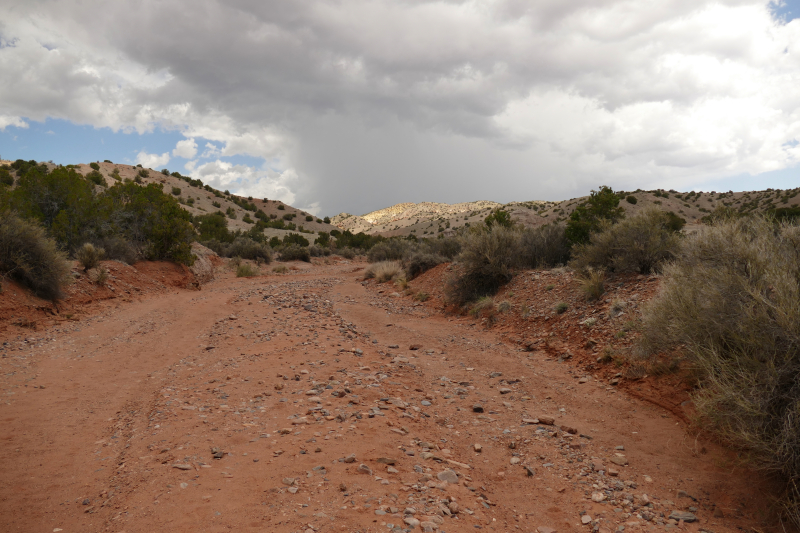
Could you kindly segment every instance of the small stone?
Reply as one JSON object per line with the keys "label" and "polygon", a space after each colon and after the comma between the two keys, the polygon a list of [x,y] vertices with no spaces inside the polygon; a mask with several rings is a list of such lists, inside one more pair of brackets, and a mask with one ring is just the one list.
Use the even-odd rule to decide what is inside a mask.
{"label": "small stone", "polygon": [[413,351],[420,350],[422,347],[422,345],[418,344],[413,344],[409,346],[409,350]]}
{"label": "small stone", "polygon": [[187,464],[172,464],[173,468],[174,468],[187,471],[192,469],[192,466]]}
{"label": "small stone", "polygon": [[581,517],[581,523],[584,525],[591,523],[592,519],[588,514],[586,514]]}
{"label": "small stone", "polygon": [[387,468],[387,473],[395,474],[400,472],[397,469],[391,466],[390,466],[388,467]]}
{"label": "small stone", "polygon": [[298,492],[299,488],[295,486],[292,486],[287,489],[291,494],[295,494]]}
{"label": "small stone", "polygon": [[579,384],[584,384],[590,381],[591,378],[587,376],[581,377],[578,381]]}
{"label": "small stone", "polygon": [[427,400],[423,400],[421,403],[422,406],[431,406],[432,404],[431,402]]}
{"label": "small stone", "polygon": [[614,456],[609,459],[609,461],[619,466],[624,466],[628,464],[628,460],[624,457]]}
{"label": "small stone", "polygon": [[453,501],[452,501],[450,502],[449,502],[447,507],[452,514],[458,514],[460,510],[460,508],[457,502]]}
{"label": "small stone", "polygon": [[345,492],[347,491],[347,487],[344,483],[340,483],[339,488],[339,489],[341,492]]}
{"label": "small stone", "polygon": [[372,475],[372,471],[368,466],[364,464],[360,464],[358,468],[357,467],[357,472],[360,473],[365,474]]}
{"label": "small stone", "polygon": [[344,463],[354,463],[356,459],[356,455],[355,454],[351,454],[351,455],[345,457],[343,460]]}
{"label": "small stone", "polygon": [[483,406],[479,404],[475,404],[472,408],[472,411],[476,413],[482,413],[484,412],[484,408]]}
{"label": "small stone", "polygon": [[510,460],[510,464],[515,465],[520,463],[521,461],[522,460],[518,457],[512,457]]}
{"label": "small stone", "polygon": [[378,509],[376,509],[374,513],[379,516],[383,516],[387,514],[386,511]]}
{"label": "small stone", "polygon": [[377,459],[377,462],[381,464],[394,465],[396,464],[396,460],[391,458],[382,457]]}
{"label": "small stone", "polygon": [[406,516],[403,521],[406,524],[412,529],[420,525],[420,521],[412,516]]}
{"label": "small stone", "polygon": [[601,502],[605,500],[606,500],[606,496],[604,493],[600,492],[594,492],[591,497],[592,501],[597,502]]}
{"label": "small stone", "polygon": [[535,472],[532,468],[528,466],[524,466],[526,473],[528,477],[533,477],[535,476]]}
{"label": "small stone", "polygon": [[611,468],[608,468],[607,473],[609,476],[616,477],[619,475],[619,471],[615,469]]}
{"label": "small stone", "polygon": [[456,472],[451,469],[447,469],[437,474],[437,478],[441,481],[444,481],[451,484],[458,484],[458,476]]}
{"label": "small stone", "polygon": [[476,453],[481,453],[482,451],[482,445],[477,443],[473,445],[473,448]]}
{"label": "small stone", "polygon": [[675,510],[669,515],[669,519],[679,521],[684,521],[685,523],[689,523],[697,521],[697,517],[693,514],[689,512]]}
{"label": "small stone", "polygon": [[505,387],[499,389],[500,394],[508,394],[512,392],[513,392],[512,389]]}
{"label": "small stone", "polygon": [[295,484],[296,480],[295,478],[285,477],[284,479],[283,477],[282,483],[288,486],[291,486]]}
{"label": "small stone", "polygon": [[555,421],[556,420],[552,417],[546,416],[539,416],[538,419],[539,423],[543,424],[544,425],[553,425]]}
{"label": "small stone", "polygon": [[544,526],[538,526],[537,529],[538,533],[557,533],[557,530],[553,528]]}

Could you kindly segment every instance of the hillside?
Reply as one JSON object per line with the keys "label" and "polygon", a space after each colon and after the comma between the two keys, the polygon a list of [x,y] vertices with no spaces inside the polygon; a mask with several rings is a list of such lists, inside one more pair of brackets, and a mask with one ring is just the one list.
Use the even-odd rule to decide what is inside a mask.
{"label": "hillside", "polygon": [[[226,192],[218,191],[186,176],[167,175],[157,170],[107,162],[97,162],[99,171],[107,186],[111,186],[119,181],[136,180],[143,185],[154,183],[163,185],[163,191],[176,197],[184,210],[188,211],[192,216],[214,213],[220,211],[228,215],[228,228],[232,231],[249,231],[255,223],[254,211],[262,210],[269,218],[295,224],[297,228],[293,230],[266,228],[263,233],[268,237],[276,236],[280,238],[289,233],[306,233],[307,240],[312,240],[319,231],[329,232],[337,228],[306,212],[279,201],[265,198],[242,197]],[[81,175],[86,176],[93,171],[90,164],[70,165]],[[10,165],[12,161],[0,161],[0,165]],[[256,210],[243,208],[247,204],[254,206]],[[51,163],[45,164],[52,170],[57,166]],[[148,175],[140,175],[144,169]],[[119,180],[114,177],[116,169]]]}
{"label": "hillside", "polygon": [[[557,202],[537,201],[515,202],[504,204],[489,201],[469,202],[457,204],[444,204],[427,202],[399,204],[360,216],[343,213],[332,218],[332,224],[342,229],[386,236],[407,236],[412,233],[418,237],[432,236],[440,234],[451,235],[455,229],[481,222],[493,209],[500,208],[510,211],[512,219],[529,228],[551,223],[565,222],[576,207],[589,197],[585,196]],[[702,218],[718,207],[729,207],[743,213],[754,212],[765,212],[771,209],[800,206],[799,188],[785,190],[769,189],[763,191],[723,192],[684,192],[660,190],[626,192],[620,204],[629,216],[646,209],[653,207],[673,212],[685,219],[689,225],[699,224]]]}

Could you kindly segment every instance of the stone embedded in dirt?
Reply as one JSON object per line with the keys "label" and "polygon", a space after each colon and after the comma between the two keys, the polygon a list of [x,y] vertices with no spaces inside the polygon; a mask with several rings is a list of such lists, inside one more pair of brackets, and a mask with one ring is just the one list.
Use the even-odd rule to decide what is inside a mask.
{"label": "stone embedded in dirt", "polygon": [[504,387],[499,389],[500,394],[508,394],[512,392],[513,392],[512,389]]}
{"label": "stone embedded in dirt", "polygon": [[493,372],[488,376],[491,378],[501,377],[503,375],[502,372]]}
{"label": "stone embedded in dirt", "polygon": [[619,466],[624,466],[628,464],[628,460],[624,457],[614,456],[609,459],[609,461]]}
{"label": "stone embedded in dirt", "polygon": [[578,433],[577,429],[567,426],[561,426],[560,429],[565,432],[569,434],[573,434],[573,435]]}
{"label": "stone embedded in dirt", "polygon": [[390,473],[395,474],[400,472],[395,468],[391,466],[388,466],[387,469],[387,473]]}
{"label": "stone embedded in dirt", "polygon": [[460,508],[457,502],[453,501],[452,501],[448,503],[447,507],[449,511],[453,514],[457,514],[460,512]]}
{"label": "stone embedded in dirt", "polygon": [[538,526],[537,529],[538,533],[557,533],[557,530],[553,528],[544,526]]}
{"label": "stone embedded in dirt", "polygon": [[482,452],[482,445],[477,443],[473,445],[473,448],[475,452],[480,453]]}
{"label": "stone embedded in dirt", "polygon": [[286,477],[282,479],[282,483],[288,486],[291,486],[295,484],[297,479],[289,477]]}
{"label": "stone embedded in dirt", "polygon": [[611,468],[608,468],[607,473],[609,476],[616,477],[619,475],[619,471],[615,469]]}
{"label": "stone embedded in dirt", "polygon": [[403,521],[406,524],[412,529],[416,528],[420,523],[420,521],[412,516],[406,516]]}
{"label": "stone embedded in dirt", "polygon": [[295,486],[292,486],[287,489],[291,494],[295,494],[298,492],[299,488]]}
{"label": "stone embedded in dirt", "polygon": [[606,500],[606,496],[604,493],[600,492],[594,492],[591,497],[592,501],[597,502],[601,502],[605,500]]}
{"label": "stone embedded in dirt", "polygon": [[525,424],[534,425],[539,423],[539,420],[537,419],[524,418],[523,420],[522,418],[522,423]]}
{"label": "stone embedded in dirt", "polygon": [[529,477],[533,477],[535,476],[535,472],[532,468],[528,466],[524,466],[524,468],[526,471],[526,475]]}
{"label": "stone embedded in dirt", "polygon": [[191,470],[192,468],[192,466],[187,464],[173,464],[172,467],[181,470]]}
{"label": "stone embedded in dirt", "polygon": [[396,464],[396,460],[391,458],[381,457],[377,459],[377,462],[381,464],[391,465],[395,465]]}
{"label": "stone embedded in dirt", "polygon": [[358,466],[357,471],[359,473],[365,474],[372,475],[372,470],[366,465],[362,463]]}
{"label": "stone embedded in dirt", "polygon": [[515,465],[520,463],[521,461],[522,460],[518,457],[512,457],[510,460],[510,464]]}
{"label": "stone embedded in dirt", "polygon": [[399,345],[395,344],[393,344],[388,346],[389,349],[399,349]]}
{"label": "stone embedded in dirt", "polygon": [[581,517],[581,522],[584,526],[585,525],[589,524],[592,520],[591,516],[587,514],[586,514]]}
{"label": "stone embedded in dirt", "polygon": [[416,351],[416,350],[420,350],[422,347],[422,345],[418,344],[413,344],[409,346],[409,350]]}
{"label": "stone embedded in dirt", "polygon": [[482,413],[484,412],[484,408],[483,406],[479,404],[475,404],[472,408],[472,411],[476,413]]}
{"label": "stone embedded in dirt", "polygon": [[689,523],[697,521],[697,517],[693,513],[685,511],[681,511],[673,510],[669,516],[669,520],[670,519],[678,521],[683,521]]}
{"label": "stone embedded in dirt", "polygon": [[580,384],[584,384],[590,381],[591,379],[590,377],[586,376],[582,377],[578,380],[579,385]]}
{"label": "stone embedded in dirt", "polygon": [[342,462],[347,463],[354,463],[356,459],[356,454],[354,453],[341,459]]}
{"label": "stone embedded in dirt", "polygon": [[345,492],[347,491],[347,487],[344,483],[340,483],[339,488],[339,489],[341,492]]}
{"label": "stone embedded in dirt", "polygon": [[451,469],[447,469],[437,474],[437,478],[441,481],[444,481],[451,484],[458,484],[458,474]]}
{"label": "stone embedded in dirt", "polygon": [[552,417],[546,416],[539,416],[538,418],[538,422],[544,425],[553,425],[555,421],[556,420]]}

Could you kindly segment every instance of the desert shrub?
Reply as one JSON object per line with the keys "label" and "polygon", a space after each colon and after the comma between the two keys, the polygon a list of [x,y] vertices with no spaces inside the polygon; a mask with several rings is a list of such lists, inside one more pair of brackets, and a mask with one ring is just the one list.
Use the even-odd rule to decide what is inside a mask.
{"label": "desert shrub", "polygon": [[414,296],[414,299],[418,301],[423,302],[427,301],[430,297],[430,296],[427,292],[421,291]]}
{"label": "desert shrub", "polygon": [[308,247],[309,252],[312,257],[317,257],[328,256],[332,254],[330,249],[315,245],[312,245]]}
{"label": "desert shrub", "polygon": [[636,197],[632,195],[628,195],[625,199],[627,203],[634,205],[637,204],[638,201]]}
{"label": "desert shrub", "polygon": [[76,259],[86,272],[90,269],[95,268],[104,257],[105,253],[104,249],[95,247],[92,243],[86,243],[78,249],[75,254]]}
{"label": "desert shrub", "polygon": [[310,262],[310,253],[308,247],[300,246],[296,244],[291,244],[282,248],[280,252],[279,259],[281,261],[299,261]]}
{"label": "desert shrub", "polygon": [[253,224],[254,222],[254,220],[248,215],[250,214],[245,214],[243,218],[242,217],[242,221],[249,224]]}
{"label": "desert shrub", "polygon": [[461,239],[455,238],[444,238],[442,239],[428,240],[420,247],[420,251],[443,256],[450,260],[454,259],[462,250],[462,243]]}
{"label": "desert shrub", "polygon": [[142,169],[138,171],[137,176],[142,178],[146,178],[150,175],[148,170],[142,168]]}
{"label": "desert shrub", "polygon": [[624,217],[624,209],[619,206],[620,197],[609,187],[602,185],[598,191],[591,191],[590,197],[584,202],[577,206],[570,215],[566,228],[566,237],[571,244],[587,243],[591,235],[600,230],[603,222],[613,224]]}
{"label": "desert shrub", "polygon": [[169,170],[165,168],[164,167],[161,171],[162,175],[167,176],[171,175],[170,174]]}
{"label": "desert shrub", "polygon": [[510,302],[506,300],[504,300],[497,304],[497,308],[498,312],[503,313],[508,312],[511,308],[512,307]]}
{"label": "desert shrub", "polygon": [[488,318],[492,317],[496,311],[496,307],[493,298],[486,296],[480,298],[470,307],[469,314],[475,317],[480,317],[482,316]]}
{"label": "desert shrub", "polygon": [[240,263],[236,269],[236,277],[250,277],[257,276],[259,273],[258,269],[252,265],[248,263]]}
{"label": "desert shrub", "polygon": [[172,186],[171,191],[174,196],[180,196],[182,191],[180,187],[173,187]]}
{"label": "desert shrub", "polygon": [[481,297],[491,295],[512,278],[512,269],[518,260],[520,245],[520,233],[513,229],[496,225],[490,229],[477,229],[462,236],[462,251],[458,258],[461,272],[448,280],[445,290],[448,300],[454,304],[461,305]]}
{"label": "desert shrub", "polygon": [[213,240],[224,242],[232,242],[235,237],[227,228],[227,219],[223,213],[218,212],[204,215],[199,215],[193,218],[193,224],[199,236],[201,242]]}
{"label": "desert shrub", "polygon": [[277,207],[278,210],[285,210],[285,206],[283,204],[279,204]]}
{"label": "desert shrub", "polygon": [[410,279],[413,279],[430,269],[449,260],[446,257],[441,255],[432,253],[419,251],[408,254],[403,258],[402,263],[404,269]]}
{"label": "desert shrub", "polygon": [[273,267],[272,271],[277,274],[283,274],[287,273],[289,269],[284,265],[280,265]]}
{"label": "desert shrub", "polygon": [[330,224],[330,217],[327,216],[323,218],[323,222],[326,224]]}
{"label": "desert shrub", "polygon": [[[699,375],[699,388],[695,395],[695,404],[699,412],[728,443],[745,451],[756,466],[792,481],[800,477],[800,428],[797,415],[800,404],[800,284],[800,227],[783,223],[777,226],[770,220],[758,216],[719,222],[688,237],[678,251],[676,260],[665,266],[661,292],[643,309],[642,338],[638,347],[642,356],[652,356],[680,345]],[[800,499],[792,482],[787,490],[786,508],[794,519],[800,516]]]}
{"label": "desert shrub", "polygon": [[314,217],[310,215],[306,215],[305,220],[308,222],[310,222],[314,220]]}
{"label": "desert shrub", "polygon": [[95,171],[99,171],[100,169],[99,163],[93,162],[89,164],[90,168],[91,168]]}
{"label": "desert shrub", "polygon": [[579,285],[580,289],[587,301],[593,301],[598,299],[605,293],[605,271],[595,269],[591,269],[586,272],[577,276],[576,279]]}
{"label": "desert shrub", "polygon": [[394,261],[402,259],[404,255],[408,252],[410,245],[409,241],[398,239],[388,239],[388,240],[375,244],[367,253],[368,260],[373,263],[387,261]]}
{"label": "desert shrub", "polygon": [[380,262],[374,263],[367,268],[364,274],[364,279],[376,279],[379,283],[383,283],[401,278],[404,278],[405,274],[400,263],[396,261],[382,261]]}
{"label": "desert shrub", "polygon": [[554,307],[555,312],[558,314],[562,314],[567,311],[568,307],[569,307],[567,303],[562,301],[563,302],[558,302]]}
{"label": "desert shrub", "polygon": [[65,285],[69,282],[70,267],[65,254],[60,252],[55,241],[47,236],[43,227],[33,221],[25,220],[9,211],[0,212],[0,275],[16,280],[31,289],[37,296],[50,300],[63,299]]}
{"label": "desert shrub", "polygon": [[117,260],[130,265],[136,262],[139,258],[136,250],[130,243],[120,236],[113,235],[111,236],[98,238],[93,241],[94,246],[104,250],[104,258],[112,260]]}
{"label": "desert shrub", "polygon": [[527,229],[522,232],[520,242],[520,262],[522,266],[529,268],[545,268],[564,264],[570,259],[570,244],[566,237],[566,229],[564,225],[548,224],[537,228]]}
{"label": "desert shrub", "polygon": [[605,223],[601,231],[592,235],[589,243],[577,245],[573,248],[571,266],[577,270],[598,269],[606,269],[616,272],[629,272],[648,273],[658,270],[663,263],[674,256],[680,241],[679,235],[670,228],[671,219],[665,212],[652,209],[613,225]]}
{"label": "desert shrub", "polygon": [[108,280],[109,276],[109,271],[103,266],[101,265],[94,269],[90,276],[92,282],[100,286],[105,285]]}
{"label": "desert shrub", "polygon": [[282,242],[285,245],[296,245],[302,247],[308,247],[310,243],[309,243],[308,239],[297,233],[289,233],[284,236]]}
{"label": "desert shrub", "polygon": [[356,253],[352,248],[346,247],[347,248],[337,249],[336,253],[342,257],[346,259],[350,259],[351,260],[355,258],[356,254]]}
{"label": "desert shrub", "polygon": [[225,244],[219,247],[220,251],[214,250],[220,255],[224,257],[238,257],[245,259],[262,262],[269,264],[272,260],[272,253],[269,247],[246,237],[237,237],[233,242]]}

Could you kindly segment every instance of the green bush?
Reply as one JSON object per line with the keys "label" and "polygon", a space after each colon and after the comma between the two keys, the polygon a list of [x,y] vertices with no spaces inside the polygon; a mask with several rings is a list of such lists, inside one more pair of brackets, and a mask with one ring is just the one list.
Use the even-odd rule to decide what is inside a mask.
{"label": "green bush", "polygon": [[302,247],[306,247],[310,244],[308,240],[300,234],[294,233],[290,233],[285,235],[284,236],[282,242],[285,245],[297,245]]}
{"label": "green bush", "polygon": [[619,206],[620,197],[609,187],[601,186],[599,190],[591,192],[589,199],[578,205],[570,215],[566,228],[566,239],[573,244],[582,244],[588,242],[592,234],[600,230],[604,223],[613,224],[624,217],[624,209]]}
{"label": "green bush", "polygon": [[787,482],[786,510],[797,526],[800,509],[796,481],[800,475],[800,426],[797,415],[800,404],[800,284],[800,228],[785,223],[777,225],[762,216],[721,221],[686,238],[672,263],[665,266],[661,291],[643,310],[642,335],[638,348],[641,356],[654,358],[665,351],[680,347],[696,369],[700,384],[694,397],[695,405],[710,427],[731,445],[744,451],[756,467],[781,475]]}
{"label": "green bush", "polygon": [[298,246],[300,245],[292,244],[281,249],[279,257],[279,261],[299,261],[310,262],[310,253],[308,247]]}
{"label": "green bush", "polygon": [[100,169],[99,163],[93,162],[89,164],[90,168],[91,168],[95,171],[99,171]]}
{"label": "green bush", "polygon": [[499,208],[494,210],[491,214],[486,217],[484,221],[487,227],[491,227],[494,225],[510,228],[513,224],[511,218],[510,213],[502,209]]}
{"label": "green bush", "polygon": [[313,221],[314,219],[314,217],[310,215],[307,215],[305,218],[306,221],[309,222]]}
{"label": "green bush", "polygon": [[285,210],[285,206],[283,204],[279,204],[277,207],[278,210]]}
{"label": "green bush", "polygon": [[177,196],[181,195],[182,190],[181,189],[180,187],[172,187],[171,189],[172,195]]}
{"label": "green bush", "polygon": [[625,199],[627,203],[634,205],[637,204],[638,201],[636,197],[632,195],[628,195]]}
{"label": "green bush", "polygon": [[142,178],[146,178],[150,175],[148,170],[146,169],[142,169],[138,171],[137,176]]}
{"label": "green bush", "polygon": [[8,211],[0,212],[0,274],[16,281],[29,288],[39,297],[50,300],[57,300],[64,297],[64,288],[69,281],[70,267],[65,254],[60,252],[55,241],[47,236],[43,227],[35,222],[26,220]]}
{"label": "green bush", "polygon": [[607,270],[617,272],[628,272],[649,273],[657,270],[676,253],[681,236],[671,229],[671,219],[666,212],[654,209],[650,209],[638,215],[622,221],[614,225],[604,224],[601,231],[592,235],[589,243],[576,245],[573,249],[573,259],[570,264],[576,270],[583,271],[590,269]]}
{"label": "green bush", "polygon": [[95,170],[94,170],[86,175],[86,179],[97,185],[106,188],[107,184],[101,173]]}
{"label": "green bush", "polygon": [[13,186],[14,182],[14,178],[8,169],[2,168],[0,171],[0,184],[7,186]]}
{"label": "green bush", "polygon": [[484,296],[493,295],[498,289],[512,279],[512,268],[517,264],[520,250],[520,231],[496,225],[490,229],[477,229],[462,236],[462,251],[458,258],[460,273],[448,280],[445,291],[449,302],[460,305]]}
{"label": "green bush", "polygon": [[326,217],[328,216],[324,217],[323,222],[326,224],[330,224],[330,217]]}
{"label": "green bush", "polygon": [[566,302],[558,302],[554,307],[555,312],[558,314],[562,314],[568,310],[569,306]]}
{"label": "green bush", "polygon": [[570,244],[566,237],[566,231],[565,226],[556,224],[549,224],[536,228],[524,230],[521,235],[519,260],[521,265],[528,268],[540,268],[553,267],[567,263],[570,257]]}

